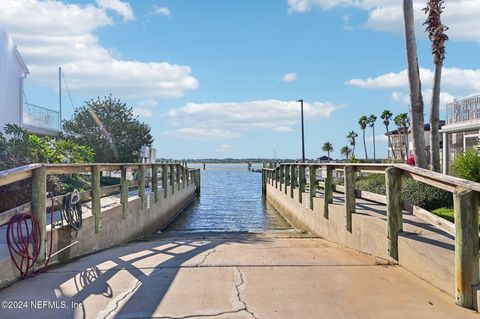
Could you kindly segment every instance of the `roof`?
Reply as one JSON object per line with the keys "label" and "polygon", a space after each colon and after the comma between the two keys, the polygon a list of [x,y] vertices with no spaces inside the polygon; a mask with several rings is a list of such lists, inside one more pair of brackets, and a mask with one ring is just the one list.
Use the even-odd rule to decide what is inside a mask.
{"label": "roof", "polygon": [[[390,131],[384,134],[387,135],[397,135],[399,134],[399,130],[398,129],[396,130]],[[430,123],[425,123],[424,126],[424,131],[430,131]],[[445,120],[440,120],[439,123],[439,129],[441,129],[445,124]],[[401,129],[402,133],[404,133],[404,129]],[[409,133],[410,131],[410,126],[408,129]]]}
{"label": "roof", "polygon": [[23,77],[27,77],[25,76],[30,73],[20,53],[19,52],[17,47],[13,40],[13,39],[5,30],[0,27],[0,37],[3,37],[11,47],[13,52],[14,53],[19,66],[22,70],[23,74]]}

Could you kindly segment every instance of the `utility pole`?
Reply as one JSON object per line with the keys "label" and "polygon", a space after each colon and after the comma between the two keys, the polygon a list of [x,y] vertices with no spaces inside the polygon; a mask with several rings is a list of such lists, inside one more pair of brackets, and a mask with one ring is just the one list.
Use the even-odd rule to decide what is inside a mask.
{"label": "utility pole", "polygon": [[302,99],[296,101],[301,103],[301,121],[302,139],[302,162],[305,163],[305,152],[304,135],[304,119],[303,104],[304,100]]}
{"label": "utility pole", "polygon": [[59,129],[61,129],[62,123],[62,91],[61,80],[61,76],[62,70],[60,66],[58,69],[58,75],[59,93]]}

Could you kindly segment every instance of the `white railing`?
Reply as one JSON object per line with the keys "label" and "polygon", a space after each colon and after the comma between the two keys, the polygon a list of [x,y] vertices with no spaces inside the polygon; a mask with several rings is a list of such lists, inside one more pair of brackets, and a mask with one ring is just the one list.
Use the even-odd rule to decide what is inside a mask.
{"label": "white railing", "polygon": [[60,129],[60,116],[58,111],[54,111],[34,104],[29,103],[25,103],[23,113],[23,123],[28,126],[35,128],[45,129],[58,132]]}

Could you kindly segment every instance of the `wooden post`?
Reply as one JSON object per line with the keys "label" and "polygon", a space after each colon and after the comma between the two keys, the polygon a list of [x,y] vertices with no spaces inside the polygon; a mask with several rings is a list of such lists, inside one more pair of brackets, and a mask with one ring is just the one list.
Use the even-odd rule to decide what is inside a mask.
{"label": "wooden post", "polygon": [[466,308],[473,308],[475,296],[473,286],[479,284],[479,247],[478,224],[478,194],[470,190],[459,189],[454,195],[454,209],[455,231],[455,292],[456,304]]}
{"label": "wooden post", "polygon": [[141,164],[140,164],[138,173],[138,195],[140,198],[141,205],[141,209],[144,210],[145,206],[145,165]]}
{"label": "wooden post", "polygon": [[176,176],[177,190],[180,191],[180,182],[181,166],[178,164],[176,164]]}
{"label": "wooden post", "polygon": [[346,224],[346,229],[350,232],[352,232],[352,215],[355,211],[355,202],[356,204],[355,195],[355,170],[353,166],[346,165],[344,169],[344,178],[345,198],[345,202]]}
{"label": "wooden post", "polygon": [[42,166],[33,170],[32,175],[32,207],[33,213],[37,219],[39,223],[40,229],[40,249],[39,256],[37,260],[39,262],[43,262],[46,258],[46,243],[47,239],[46,216],[46,193],[47,195],[46,169],[43,165]]}
{"label": "wooden post", "polygon": [[282,190],[282,185],[284,182],[284,170],[285,166],[283,165],[282,164],[279,168],[280,172],[279,170],[280,176],[280,182],[279,189],[281,193]]}
{"label": "wooden post", "polygon": [[290,165],[285,165],[285,189],[284,191],[287,196],[288,193],[288,187],[290,183]]}
{"label": "wooden post", "polygon": [[314,208],[314,200],[316,193],[316,167],[315,167],[311,165],[309,167],[309,182],[310,188],[309,186],[310,202],[310,209],[313,210]]}
{"label": "wooden post", "polygon": [[153,164],[152,167],[152,189],[154,193],[154,201],[157,202],[158,200],[158,166],[155,164]]}
{"label": "wooden post", "polygon": [[333,168],[330,166],[326,166],[326,177],[324,183],[324,212],[323,214],[324,218],[328,219],[329,217],[329,204],[333,203],[333,188],[332,184],[333,180],[332,178]]}
{"label": "wooden post", "polygon": [[168,167],[166,164],[162,164],[162,186],[164,193],[164,198],[167,198],[168,194]]}
{"label": "wooden post", "polygon": [[128,214],[128,201],[129,181],[127,178],[127,172],[128,166],[126,165],[122,165],[121,172],[121,194],[122,214],[122,219],[125,219]]}
{"label": "wooden post", "polygon": [[291,172],[290,176],[291,180],[290,185],[291,189],[290,194],[291,198],[294,198],[294,192],[296,185],[296,165],[292,165],[290,166]]}
{"label": "wooden post", "polygon": [[277,166],[275,169],[275,188],[279,189],[278,188],[279,172],[279,168]]}
{"label": "wooden post", "polygon": [[302,203],[303,201],[303,194],[305,190],[305,166],[301,165],[299,165],[298,170],[298,186],[299,202]]}
{"label": "wooden post", "polygon": [[262,194],[266,194],[266,172],[264,168],[262,168]]}
{"label": "wooden post", "polygon": [[169,174],[170,178],[170,183],[172,191],[172,195],[174,194],[175,186],[174,169],[175,165],[174,164],[170,164],[170,171],[169,169],[170,176]]}
{"label": "wooden post", "polygon": [[92,178],[91,181],[92,182],[91,189],[92,213],[95,219],[95,233],[99,233],[102,229],[102,225],[101,220],[102,222],[101,211],[101,188],[100,181],[101,173],[99,165],[94,164],[91,169]]}
{"label": "wooden post", "polygon": [[385,170],[386,192],[387,220],[388,228],[388,249],[390,257],[398,261],[399,260],[398,253],[398,233],[402,231],[403,227],[403,217],[402,212],[403,208],[402,195],[402,175],[400,169],[393,167],[389,167]]}

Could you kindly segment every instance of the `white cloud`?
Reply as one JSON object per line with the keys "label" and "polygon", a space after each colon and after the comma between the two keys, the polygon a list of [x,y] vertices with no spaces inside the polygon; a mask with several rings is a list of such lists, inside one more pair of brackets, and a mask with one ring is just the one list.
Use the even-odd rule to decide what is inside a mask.
{"label": "white cloud", "polygon": [[135,15],[134,17],[133,11],[129,3],[124,2],[120,0],[96,0],[96,1],[101,8],[106,9],[112,10],[122,17],[125,21],[131,20],[135,20]]}
{"label": "white cloud", "polygon": [[282,77],[282,81],[287,82],[292,82],[296,80],[297,78],[297,74],[295,73],[288,73],[286,74]]}
{"label": "white cloud", "polygon": [[[259,101],[220,103],[189,103],[182,107],[171,110],[164,115],[172,125],[181,128],[173,132],[181,134],[185,133],[190,136],[193,134],[198,135],[202,135],[208,138],[231,138],[240,136],[243,130],[256,129],[268,129],[285,132],[291,130],[291,127],[299,123],[300,116],[300,106],[298,102],[292,101],[266,100]],[[339,107],[328,102],[324,103],[320,102],[309,103],[305,101],[304,106],[305,119],[309,120],[323,118],[327,118]]]}
{"label": "white cloud", "polygon": [[229,153],[231,149],[231,145],[227,144],[222,144],[220,145],[214,149],[214,152],[224,154]]}
{"label": "white cloud", "polygon": [[152,108],[157,106],[158,104],[156,100],[152,99],[146,99],[148,100],[143,100],[137,103],[137,107],[146,108]]}
{"label": "white cloud", "polygon": [[[480,69],[444,68],[442,74],[442,89],[451,92],[463,94],[469,94],[480,91]],[[402,71],[397,73],[393,72],[388,73],[375,77],[371,77],[364,79],[353,79],[346,82],[349,85],[356,86],[362,88],[372,88],[376,89],[383,88],[402,88],[408,86],[408,77],[407,70]],[[420,71],[422,86],[433,86],[434,73],[431,69],[421,68]]]}
{"label": "white cloud", "polygon": [[[382,142],[386,142],[388,141],[388,137],[386,135],[382,134],[377,134],[379,135],[375,135],[375,142],[378,143]],[[367,144],[373,144],[373,137],[371,134],[371,128],[368,128],[366,134],[370,134],[370,136],[367,136],[365,140]],[[386,130],[381,122],[377,122],[376,126],[375,124],[376,130],[380,129],[381,130]]]}
{"label": "white cloud", "polygon": [[[391,96],[392,100],[400,102],[408,106],[410,103],[410,97],[408,93],[395,91],[396,92],[393,92]],[[460,96],[455,96],[448,92],[442,91],[441,90],[440,97],[440,106],[443,110],[446,104],[451,102],[456,98],[462,97]],[[428,108],[431,103],[432,94],[433,90],[430,89],[422,91],[423,98],[424,96],[425,107]]]}
{"label": "white cloud", "polygon": [[155,5],[151,8],[153,9],[152,14],[164,16],[171,16],[171,11],[170,9],[166,7],[162,7],[157,5]]}
{"label": "white cloud", "polygon": [[237,132],[233,132],[228,130],[224,130],[207,128],[197,127],[186,127],[167,132],[166,134],[172,137],[181,139],[194,140],[224,139],[231,139],[241,137],[241,134]]}
{"label": "white cloud", "polygon": [[153,116],[154,115],[153,111],[147,108],[140,107],[136,107],[132,109],[132,110],[134,114],[142,117],[149,118]]}
{"label": "white cloud", "polygon": [[[369,28],[381,31],[397,32],[399,33],[403,32],[403,12],[400,0],[288,0],[289,12],[305,12],[311,10],[314,6],[326,11],[335,7],[351,7],[366,11],[368,12],[368,18],[365,24]],[[451,28],[448,32],[451,40],[460,40],[480,42],[480,14],[480,6],[477,0],[450,0],[445,3],[445,10],[443,16],[443,22]],[[425,1],[414,0],[415,17],[418,37],[423,31],[422,23],[425,19],[425,15],[421,10],[425,5]]]}
{"label": "white cloud", "polygon": [[54,1],[30,0],[1,0],[0,5],[0,22],[13,37],[30,70],[29,81],[57,87],[57,67],[61,65],[68,80],[68,84],[71,91],[92,96],[99,95],[113,94],[121,97],[125,96],[142,98],[149,97],[178,97],[183,95],[186,90],[192,90],[198,88],[198,82],[191,74],[191,67],[160,62],[148,62],[120,59],[114,49],[102,47],[95,32],[102,27],[114,25],[114,22],[107,12],[113,9],[126,20],[131,19],[128,8],[122,1],[99,1],[99,6],[91,4],[84,5]]}

